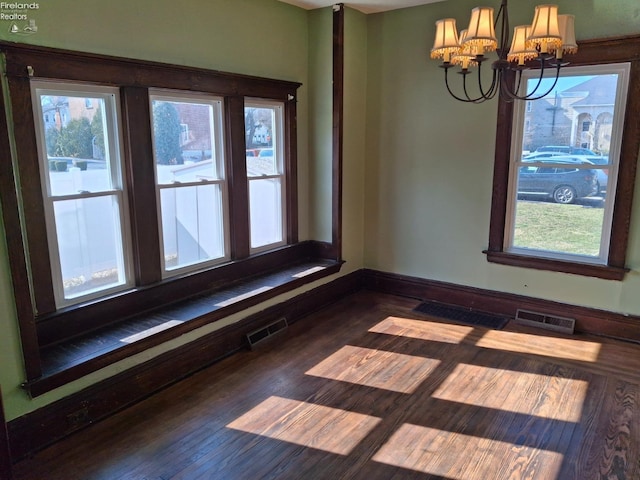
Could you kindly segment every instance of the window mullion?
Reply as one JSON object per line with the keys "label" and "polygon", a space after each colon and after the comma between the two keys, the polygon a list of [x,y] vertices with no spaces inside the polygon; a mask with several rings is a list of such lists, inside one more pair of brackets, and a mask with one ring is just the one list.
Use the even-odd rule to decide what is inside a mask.
{"label": "window mullion", "polygon": [[250,247],[249,214],[249,200],[246,163],[245,125],[244,110],[244,99],[240,97],[227,97],[225,103],[225,123],[226,129],[227,161],[226,170],[228,174],[230,214],[231,233],[230,237],[231,247],[231,258],[235,260],[249,257]]}
{"label": "window mullion", "polygon": [[123,87],[121,92],[123,116],[125,171],[126,180],[130,186],[129,202],[136,283],[140,285],[152,284],[162,279],[157,211],[157,207],[149,99],[147,87]]}

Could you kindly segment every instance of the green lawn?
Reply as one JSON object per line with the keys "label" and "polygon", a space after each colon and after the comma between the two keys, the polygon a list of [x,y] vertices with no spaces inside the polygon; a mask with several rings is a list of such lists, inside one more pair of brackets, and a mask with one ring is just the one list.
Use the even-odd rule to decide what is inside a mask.
{"label": "green lawn", "polygon": [[600,243],[604,213],[604,208],[574,204],[559,204],[543,201],[533,201],[519,200],[517,204],[514,238],[514,246],[542,250],[593,256],[599,256]]}

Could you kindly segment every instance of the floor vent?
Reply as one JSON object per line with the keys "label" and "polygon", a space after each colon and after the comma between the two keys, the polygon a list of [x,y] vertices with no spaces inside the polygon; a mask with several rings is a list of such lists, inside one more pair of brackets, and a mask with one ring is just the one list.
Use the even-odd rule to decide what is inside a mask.
{"label": "floor vent", "polygon": [[286,329],[288,325],[286,318],[283,317],[265,326],[246,335],[249,343],[249,347],[252,349],[271,338],[278,333]]}
{"label": "floor vent", "polygon": [[575,319],[568,318],[551,315],[547,315],[542,313],[518,309],[515,318],[516,323],[531,326],[543,328],[564,333],[574,334]]}

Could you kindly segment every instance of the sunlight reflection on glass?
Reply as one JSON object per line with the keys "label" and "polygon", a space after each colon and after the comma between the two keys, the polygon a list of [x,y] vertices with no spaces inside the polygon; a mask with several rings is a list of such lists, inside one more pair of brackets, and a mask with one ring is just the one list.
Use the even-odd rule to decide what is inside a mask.
{"label": "sunlight reflection on glass", "polygon": [[432,372],[441,362],[433,359],[347,345],[306,372],[309,375],[376,388],[404,393],[412,393]]}
{"label": "sunlight reflection on glass", "polygon": [[341,455],[348,455],[369,433],[381,420],[375,417],[300,401],[272,396],[242,416],[230,423],[226,427],[233,429],[328,452]]}
{"label": "sunlight reflection on glass", "polygon": [[[563,460],[563,454],[546,450],[514,444],[498,440],[483,438],[404,423],[392,436],[389,440],[374,456],[373,461],[438,476],[453,480],[509,478],[533,478],[556,479]],[[497,476],[498,471],[502,473]]]}

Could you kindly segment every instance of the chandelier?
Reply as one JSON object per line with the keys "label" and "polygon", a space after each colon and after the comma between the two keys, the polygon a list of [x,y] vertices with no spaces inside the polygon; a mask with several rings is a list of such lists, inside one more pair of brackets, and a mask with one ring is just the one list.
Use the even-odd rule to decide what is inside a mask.
{"label": "chandelier", "polygon": [[[575,38],[573,15],[558,15],[558,5],[536,5],[532,25],[515,26],[511,45],[508,49],[509,22],[507,0],[503,0],[494,23],[494,9],[490,7],[477,7],[472,10],[468,28],[458,33],[455,19],[451,18],[441,19],[436,22],[436,33],[431,55],[431,59],[441,59],[446,88],[451,96],[460,101],[472,103],[480,103],[493,98],[499,91],[507,101],[520,100],[537,100],[549,94],[555,87],[562,67],[569,64],[562,59],[564,54],[576,53],[578,48]],[[525,94],[519,93],[523,71],[534,66],[540,67],[537,84]],[[496,51],[498,58],[491,65],[493,76],[490,86],[483,84],[482,65],[488,59],[485,54]],[[449,70],[456,66],[460,66],[461,84],[461,93],[454,93],[450,85]],[[469,93],[467,78],[471,72],[471,67],[476,68],[478,80],[472,94]],[[549,68],[555,70],[555,78],[550,88],[544,88],[542,80]],[[517,77],[513,83],[510,79],[511,73]],[[500,40],[495,35],[499,26]]]}

